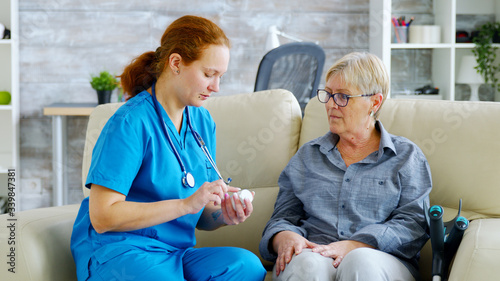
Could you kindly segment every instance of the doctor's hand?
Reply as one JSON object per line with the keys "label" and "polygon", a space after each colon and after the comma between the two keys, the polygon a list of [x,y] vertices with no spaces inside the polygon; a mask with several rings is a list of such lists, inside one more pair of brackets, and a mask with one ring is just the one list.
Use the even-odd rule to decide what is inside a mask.
{"label": "doctor's hand", "polygon": [[280,273],[285,270],[286,265],[291,261],[293,255],[299,255],[304,248],[312,248],[320,245],[311,242],[302,236],[294,232],[290,231],[283,231],[276,234],[272,240],[272,245],[274,250],[277,254],[276,265],[276,274],[278,277]]}
{"label": "doctor's hand", "polygon": [[[228,225],[236,225],[243,222],[250,216],[253,211],[253,205],[249,198],[245,198],[244,202],[245,208],[240,200],[240,198],[237,193],[233,193],[234,204],[234,208],[231,200],[231,196],[226,193],[223,203],[221,205],[224,223]],[[231,192],[236,192],[241,189],[229,186]],[[256,195],[252,191],[252,196]]]}
{"label": "doctor's hand", "polygon": [[189,214],[195,214],[205,207],[208,203],[212,202],[216,206],[221,205],[224,201],[225,195],[228,192],[236,192],[240,189],[226,185],[223,180],[218,180],[213,182],[205,182],[195,193],[188,197],[189,198],[184,199],[188,208],[190,209]]}

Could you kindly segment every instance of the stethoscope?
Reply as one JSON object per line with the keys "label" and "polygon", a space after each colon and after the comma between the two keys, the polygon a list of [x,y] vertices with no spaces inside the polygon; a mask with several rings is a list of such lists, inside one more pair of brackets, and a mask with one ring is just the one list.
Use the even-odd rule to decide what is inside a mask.
{"label": "stethoscope", "polygon": [[[175,156],[181,168],[183,174],[182,181],[183,186],[193,188],[195,185],[195,181],[194,177],[191,173],[187,171],[180,156],[173,143],[168,133],[168,129],[166,124],[161,114],[160,107],[155,94],[155,86],[156,82],[153,82],[152,87],[152,94],[155,110],[161,123],[163,124],[162,128],[169,144],[171,146]],[[219,178],[223,180],[227,185],[232,181],[230,177],[226,182],[223,178],[217,167],[217,166],[203,140],[201,136],[194,130],[192,125],[190,121],[189,112],[189,108],[190,107],[186,106],[186,112],[187,124],[193,135],[195,140],[216,172]]]}

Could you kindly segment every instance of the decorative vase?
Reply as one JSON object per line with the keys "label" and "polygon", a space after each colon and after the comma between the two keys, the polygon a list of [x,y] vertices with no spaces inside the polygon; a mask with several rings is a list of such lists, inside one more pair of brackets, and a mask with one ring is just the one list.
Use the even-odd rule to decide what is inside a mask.
{"label": "decorative vase", "polygon": [[111,97],[112,91],[108,90],[103,90],[99,91],[99,90],[95,92],[97,92],[98,100],[98,104],[101,104],[110,103],[110,99]]}

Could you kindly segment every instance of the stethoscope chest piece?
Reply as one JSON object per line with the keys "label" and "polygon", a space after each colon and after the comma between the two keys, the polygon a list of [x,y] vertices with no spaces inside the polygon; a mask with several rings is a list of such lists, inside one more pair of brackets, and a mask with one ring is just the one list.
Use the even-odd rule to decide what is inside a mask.
{"label": "stethoscope chest piece", "polygon": [[188,187],[193,188],[195,185],[195,181],[194,176],[190,173],[189,172],[185,172],[183,178],[182,177],[182,182],[185,187]]}

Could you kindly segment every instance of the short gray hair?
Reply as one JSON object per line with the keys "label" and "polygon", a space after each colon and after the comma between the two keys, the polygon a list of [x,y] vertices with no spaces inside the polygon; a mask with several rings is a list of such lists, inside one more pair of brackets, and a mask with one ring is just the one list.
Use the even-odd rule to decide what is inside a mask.
{"label": "short gray hair", "polygon": [[[390,85],[388,73],[382,61],[376,56],[370,53],[364,52],[352,52],[339,59],[328,71],[326,75],[326,82],[332,77],[337,76],[342,79],[347,86],[354,87],[361,91],[364,94],[371,94],[382,93],[383,97],[382,105],[384,103],[388,93]],[[377,118],[380,110],[380,108],[375,114],[375,118]]]}

